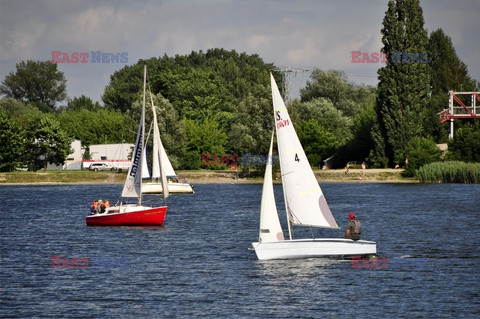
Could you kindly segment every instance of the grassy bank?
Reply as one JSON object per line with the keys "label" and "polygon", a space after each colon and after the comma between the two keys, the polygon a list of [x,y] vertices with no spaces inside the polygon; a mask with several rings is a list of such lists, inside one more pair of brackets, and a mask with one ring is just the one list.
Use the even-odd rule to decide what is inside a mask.
{"label": "grassy bank", "polygon": [[420,181],[427,183],[480,183],[480,163],[467,163],[456,161],[452,161],[448,162],[436,162],[428,164],[422,167],[417,171],[416,176]]}
{"label": "grassy bank", "polygon": [[[30,172],[22,171],[6,173],[0,173],[0,185],[21,184],[60,184],[64,183],[73,184],[123,184],[126,176],[126,172],[95,172],[84,170],[82,171],[48,171]],[[384,169],[377,169],[359,170],[351,169],[349,173],[345,174],[343,170],[317,170],[314,172],[319,182],[390,182],[394,183],[403,182],[416,182],[416,180],[403,178],[401,175],[402,170]],[[217,171],[200,170],[196,171],[177,171],[180,180],[186,177],[189,182],[194,184],[215,183],[262,183],[264,179],[260,177],[250,178],[235,178],[235,172],[230,170],[226,171]],[[276,181],[280,181],[280,173],[276,172]]]}
{"label": "grassy bank", "polygon": [[108,184],[123,183],[125,179],[126,173],[108,172],[96,172],[85,170],[80,171],[51,171],[43,172],[45,171],[33,172],[21,171],[5,173],[0,173],[0,184],[53,184],[66,183],[91,184],[104,183]]}

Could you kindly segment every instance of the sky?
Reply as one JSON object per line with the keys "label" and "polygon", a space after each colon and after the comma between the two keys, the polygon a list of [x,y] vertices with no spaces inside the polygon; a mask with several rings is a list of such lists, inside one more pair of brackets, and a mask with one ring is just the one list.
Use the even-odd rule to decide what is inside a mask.
{"label": "sky", "polygon": [[[105,0],[90,1],[66,0],[0,0],[0,78],[2,82],[10,72],[15,72],[17,63],[28,60],[52,60],[52,51],[64,52],[71,58],[74,53],[88,53],[87,63],[58,63],[58,69],[66,75],[68,98],[84,95],[103,104],[101,97],[112,73],[126,66],[136,64],[138,60],[156,57],[182,55],[214,48],[234,50],[238,53],[257,54],[267,63],[272,63],[279,67],[299,71],[291,72],[291,97],[298,97],[300,88],[304,86],[314,68],[343,70],[351,81],[370,85],[377,85],[377,70],[382,67],[382,63],[352,63],[352,50],[370,54],[380,52],[382,23],[387,7],[387,0],[161,0],[157,1]],[[430,32],[440,28],[451,38],[458,56],[467,66],[472,77],[480,81],[480,0],[421,0],[426,29]],[[124,54],[121,60],[109,63],[105,60],[93,64],[92,51],[115,54]]]}

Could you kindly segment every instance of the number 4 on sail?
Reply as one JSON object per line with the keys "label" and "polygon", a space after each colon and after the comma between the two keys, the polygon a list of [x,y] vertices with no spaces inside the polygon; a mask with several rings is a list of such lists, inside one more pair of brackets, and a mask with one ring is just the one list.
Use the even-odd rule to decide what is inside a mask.
{"label": "number 4 on sail", "polygon": [[[344,257],[351,256],[372,255],[376,254],[376,242],[361,240],[356,241],[342,238],[322,238],[292,239],[291,225],[327,228],[339,228],[331,212],[320,187],[314,175],[294,128],[273,76],[270,73],[276,134],[282,179],[282,183],[287,215],[289,239],[285,240],[279,219],[274,196],[272,178],[272,163],[267,162],[263,187],[260,214],[259,242],[251,243],[259,260],[318,257]],[[268,159],[272,157],[274,133],[272,133]]]}

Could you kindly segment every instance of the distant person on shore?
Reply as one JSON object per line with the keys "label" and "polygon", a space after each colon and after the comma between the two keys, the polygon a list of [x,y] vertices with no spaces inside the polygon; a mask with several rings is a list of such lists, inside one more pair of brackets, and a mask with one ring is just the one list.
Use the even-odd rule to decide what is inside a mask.
{"label": "distant person on shore", "polygon": [[360,239],[362,230],[360,221],[355,218],[355,214],[353,213],[348,214],[349,223],[345,232],[344,238],[349,239],[355,240],[355,241]]}

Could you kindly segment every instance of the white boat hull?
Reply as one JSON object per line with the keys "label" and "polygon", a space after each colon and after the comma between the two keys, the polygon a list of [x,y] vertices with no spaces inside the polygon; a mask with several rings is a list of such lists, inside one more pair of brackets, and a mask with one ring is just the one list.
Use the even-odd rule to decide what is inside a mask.
{"label": "white boat hull", "polygon": [[259,260],[284,259],[304,258],[315,257],[334,257],[341,258],[353,256],[357,256],[372,255],[376,254],[376,242],[362,240],[354,241],[350,239],[334,238],[324,238],[320,239],[299,239],[270,242],[257,242],[251,243]]}
{"label": "white boat hull", "polygon": [[[170,193],[194,193],[193,189],[191,185],[187,183],[175,183],[169,182],[168,185],[168,189]],[[163,189],[161,183],[142,183],[142,193],[162,193]]]}

